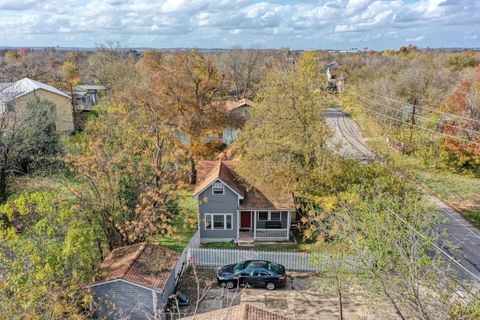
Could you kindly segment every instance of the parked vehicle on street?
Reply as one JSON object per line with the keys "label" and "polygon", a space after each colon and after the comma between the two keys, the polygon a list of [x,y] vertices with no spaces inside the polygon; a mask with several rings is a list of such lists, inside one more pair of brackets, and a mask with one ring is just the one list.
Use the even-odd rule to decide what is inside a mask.
{"label": "parked vehicle on street", "polygon": [[269,261],[257,260],[247,260],[234,264],[226,265],[219,270],[217,274],[217,281],[219,285],[224,285],[229,289],[239,286],[264,287],[270,290],[285,286],[287,279],[286,271],[284,266]]}

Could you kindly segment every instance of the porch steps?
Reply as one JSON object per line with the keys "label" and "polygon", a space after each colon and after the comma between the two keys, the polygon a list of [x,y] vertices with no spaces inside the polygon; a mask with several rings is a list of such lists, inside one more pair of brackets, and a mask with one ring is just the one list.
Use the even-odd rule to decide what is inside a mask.
{"label": "porch steps", "polygon": [[244,232],[240,232],[238,242],[238,246],[245,247],[254,247],[254,241],[253,237],[250,233]]}

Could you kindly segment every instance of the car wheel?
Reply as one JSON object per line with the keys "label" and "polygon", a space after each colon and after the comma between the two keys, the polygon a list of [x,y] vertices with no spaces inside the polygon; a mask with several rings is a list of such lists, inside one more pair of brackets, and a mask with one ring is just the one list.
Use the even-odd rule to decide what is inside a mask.
{"label": "car wheel", "polygon": [[271,282],[269,282],[268,284],[267,282],[266,288],[269,290],[274,290],[275,288],[275,284]]}
{"label": "car wheel", "polygon": [[232,281],[228,281],[226,284],[226,288],[229,289],[233,289],[235,287],[235,283]]}

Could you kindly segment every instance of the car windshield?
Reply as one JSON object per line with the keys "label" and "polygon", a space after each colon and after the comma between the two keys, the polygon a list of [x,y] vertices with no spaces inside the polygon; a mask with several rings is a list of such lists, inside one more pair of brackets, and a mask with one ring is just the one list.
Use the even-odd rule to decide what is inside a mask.
{"label": "car windshield", "polygon": [[241,263],[237,263],[234,267],[234,273],[238,273],[242,270],[244,269],[244,262],[239,262]]}
{"label": "car windshield", "polygon": [[277,274],[284,274],[285,272],[285,270],[283,266],[273,263],[269,262],[271,263],[268,263],[268,270],[273,272]]}

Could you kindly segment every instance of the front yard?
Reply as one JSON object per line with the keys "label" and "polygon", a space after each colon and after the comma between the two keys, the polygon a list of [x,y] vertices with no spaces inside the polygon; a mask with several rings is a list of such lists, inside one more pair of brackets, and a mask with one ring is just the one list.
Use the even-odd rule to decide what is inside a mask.
{"label": "front yard", "polygon": [[[217,286],[215,277],[216,269],[210,268],[189,268],[183,274],[177,289],[188,296],[191,300],[187,307],[181,307],[179,313],[183,316],[203,313],[242,303],[248,303],[263,309],[298,320],[338,320],[340,312],[338,290],[335,279],[333,275],[295,272],[288,272],[289,280],[285,288],[273,290],[244,288],[229,290]],[[343,313],[344,319],[397,319],[394,312],[381,296],[369,294],[362,290],[360,284],[350,281],[342,284]],[[178,319],[178,312],[172,319]]]}

